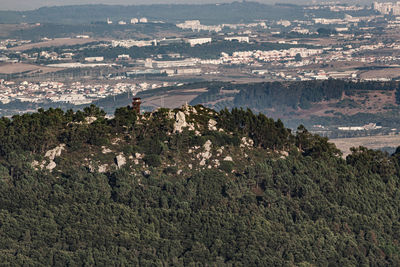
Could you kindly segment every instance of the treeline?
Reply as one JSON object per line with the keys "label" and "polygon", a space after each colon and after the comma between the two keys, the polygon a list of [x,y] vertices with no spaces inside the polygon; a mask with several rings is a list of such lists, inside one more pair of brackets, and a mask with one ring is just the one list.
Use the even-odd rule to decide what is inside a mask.
{"label": "treeline", "polygon": [[107,59],[115,59],[118,55],[127,54],[132,58],[148,58],[158,54],[162,54],[164,55],[172,53],[178,53],[186,57],[192,57],[208,59],[215,59],[220,57],[222,52],[230,54],[237,51],[242,51],[265,50],[263,51],[273,50],[288,49],[294,47],[304,47],[304,45],[281,44],[273,43],[244,43],[232,41],[226,41],[220,40],[215,42],[199,45],[192,47],[188,44],[184,43],[178,43],[166,45],[139,47],[123,48],[125,47],[109,47],[87,48],[81,51],[74,57],[77,59],[82,59],[86,57],[99,56],[103,56]]}

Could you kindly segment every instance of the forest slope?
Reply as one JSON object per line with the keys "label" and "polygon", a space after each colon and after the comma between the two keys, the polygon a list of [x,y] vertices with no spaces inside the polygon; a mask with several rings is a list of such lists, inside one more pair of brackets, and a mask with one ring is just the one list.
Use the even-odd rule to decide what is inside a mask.
{"label": "forest slope", "polygon": [[114,119],[106,119],[103,111],[93,106],[77,112],[55,109],[0,119],[0,262],[6,265],[63,266],[67,265],[148,266],[152,265],[283,266],[349,266],[354,265],[399,266],[400,192],[399,173],[400,151],[392,155],[363,148],[355,149],[346,159],[342,159],[339,151],[325,138],[312,135],[301,125],[294,134],[280,122],[241,109],[215,111],[199,105],[170,110],[164,109],[138,115],[129,108],[116,109]]}

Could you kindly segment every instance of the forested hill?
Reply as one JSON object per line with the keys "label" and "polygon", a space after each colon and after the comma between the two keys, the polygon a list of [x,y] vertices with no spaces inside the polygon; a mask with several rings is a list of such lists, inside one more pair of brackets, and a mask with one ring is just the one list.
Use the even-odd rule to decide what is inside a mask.
{"label": "forested hill", "polygon": [[181,22],[188,20],[198,19],[205,24],[235,23],[242,22],[250,22],[260,19],[265,19],[278,20],[285,17],[302,18],[305,12],[300,6],[270,5],[247,1],[245,2],[239,2],[215,4],[165,4],[143,5],[131,5],[127,6],[119,5],[77,5],[63,6],[45,7],[29,11],[0,11],[0,23],[19,23],[23,22],[34,23],[49,23],[78,24],[105,21],[108,17],[112,20],[117,21],[122,19],[129,20],[134,17],[147,17],[150,21],[161,20],[172,23]]}
{"label": "forested hill", "polygon": [[354,149],[352,154],[343,160],[340,152],[325,138],[312,135],[301,125],[295,133],[286,129],[282,123],[248,110],[237,109],[216,111],[197,105],[172,110],[159,109],[151,113],[137,114],[129,107],[116,109],[114,119],[105,119],[105,112],[94,106],[76,112],[57,109],[40,110],[36,113],[0,119],[0,261],[2,265],[19,266],[217,266],[400,266],[400,182],[400,148],[392,155],[361,148]]}

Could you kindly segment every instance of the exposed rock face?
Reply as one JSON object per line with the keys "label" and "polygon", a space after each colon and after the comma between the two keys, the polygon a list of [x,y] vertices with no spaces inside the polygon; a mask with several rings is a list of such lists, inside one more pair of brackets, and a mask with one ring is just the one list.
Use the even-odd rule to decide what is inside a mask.
{"label": "exposed rock face", "polygon": [[241,147],[252,147],[254,146],[254,142],[253,140],[249,138],[243,137],[241,140],[240,148]]}
{"label": "exposed rock face", "polygon": [[96,121],[98,119],[95,117],[86,117],[85,119],[86,123],[90,124]]}
{"label": "exposed rock face", "polygon": [[213,159],[214,167],[218,168],[220,165],[220,161],[217,159],[215,159],[214,161]]}
{"label": "exposed rock face", "polygon": [[181,111],[180,111],[176,113],[175,117],[174,132],[178,132],[180,133],[182,132],[184,127],[187,127],[186,117],[184,113]]}
{"label": "exposed rock face", "polygon": [[201,165],[199,166],[204,166],[206,162],[206,160],[210,159],[212,156],[211,151],[210,153],[211,149],[212,142],[209,140],[207,140],[203,146],[204,152],[199,153],[197,156],[198,159],[202,159],[201,160],[199,164]]}
{"label": "exposed rock face", "polygon": [[217,131],[217,126],[216,128],[217,123],[218,122],[212,119],[210,119],[208,123],[208,129],[211,131]]}
{"label": "exposed rock face", "polygon": [[37,168],[40,164],[38,161],[34,160],[31,164],[32,167],[36,169],[37,169]]}
{"label": "exposed rock face", "polygon": [[180,111],[178,111],[175,115],[174,132],[176,132],[181,133],[185,127],[189,127],[189,130],[194,130],[194,125],[186,122],[186,117],[184,112]]}
{"label": "exposed rock face", "polygon": [[65,144],[60,144],[60,145],[53,149],[46,152],[45,157],[49,158],[51,160],[49,161],[54,161],[55,157],[56,157],[60,156],[62,152],[65,148]]}
{"label": "exposed rock face", "polygon": [[102,153],[105,154],[113,152],[112,151],[111,149],[107,148],[104,146],[102,146]]}
{"label": "exposed rock face", "polygon": [[231,161],[232,163],[233,160],[231,156],[227,156],[222,160],[227,161]]}
{"label": "exposed rock face", "polygon": [[[54,161],[55,158],[60,156],[66,145],[64,144],[60,144],[60,145],[51,150],[50,150],[45,153],[45,157],[47,157],[50,161],[48,165],[46,167],[47,170],[51,171],[56,167],[56,163]],[[40,168],[43,168],[45,163],[45,161],[44,160],[40,166]],[[37,166],[36,162],[35,164],[32,164]]]}
{"label": "exposed rock face", "polygon": [[207,140],[203,146],[204,150],[208,152],[212,149],[211,148],[212,142],[209,140]]}
{"label": "exposed rock face", "polygon": [[56,163],[53,161],[51,161],[46,167],[47,170],[51,171],[56,167]]}
{"label": "exposed rock face", "polygon": [[197,114],[197,112],[196,108],[193,108],[195,107],[188,105],[187,102],[184,106],[183,104],[181,108],[186,115],[189,115],[190,113]]}
{"label": "exposed rock face", "polygon": [[101,173],[105,173],[107,171],[108,165],[106,164],[102,164],[104,165],[100,165],[98,168],[98,172]]}
{"label": "exposed rock face", "polygon": [[279,151],[277,152],[281,155],[280,158],[284,159],[289,156],[289,153],[286,151]]}
{"label": "exposed rock face", "polygon": [[119,168],[123,167],[126,163],[126,159],[123,154],[120,154],[116,156],[116,160],[118,168]]}

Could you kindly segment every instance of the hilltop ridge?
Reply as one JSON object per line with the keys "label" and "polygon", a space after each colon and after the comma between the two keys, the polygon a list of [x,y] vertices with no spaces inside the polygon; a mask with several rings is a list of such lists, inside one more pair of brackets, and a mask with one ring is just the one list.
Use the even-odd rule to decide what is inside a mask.
{"label": "hilltop ridge", "polygon": [[105,112],[93,105],[77,112],[52,109],[0,119],[0,261],[5,264],[45,266],[54,265],[133,265],[137,266],[158,265],[279,266],[286,265],[301,266],[400,265],[399,235],[400,153],[399,148],[393,155],[360,147],[354,149],[345,160],[327,138],[311,134],[301,125],[295,133],[284,127],[283,123],[243,109],[222,110],[218,112],[200,105],[186,106],[172,110],[162,108],[153,112],[137,113],[130,107],[118,108],[113,119],[106,119]]}

